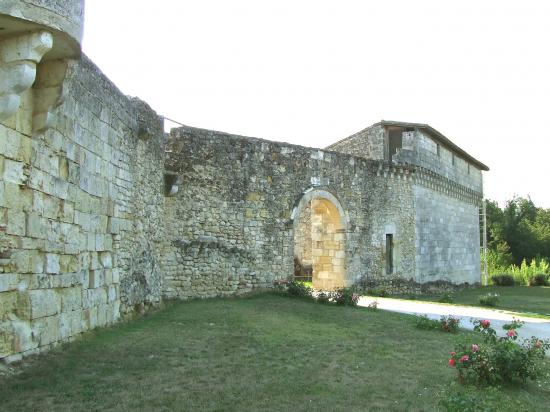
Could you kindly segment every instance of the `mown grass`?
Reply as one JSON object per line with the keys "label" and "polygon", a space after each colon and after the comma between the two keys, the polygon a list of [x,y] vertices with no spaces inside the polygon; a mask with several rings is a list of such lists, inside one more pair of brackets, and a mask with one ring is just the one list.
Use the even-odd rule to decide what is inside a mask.
{"label": "mown grass", "polygon": [[[518,286],[509,287],[503,286],[487,286],[479,288],[462,290],[458,292],[452,293],[453,303],[472,306],[480,306],[479,297],[488,293],[497,293],[500,299],[494,308],[527,313],[550,317],[550,287],[540,287]],[[420,300],[437,302],[440,296],[432,295],[423,295],[414,298]]]}
{"label": "mown grass", "polygon": [[[408,411],[437,410],[443,392],[483,395],[478,389],[449,388],[448,384],[454,380],[456,372],[445,364],[456,340],[468,332],[455,335],[415,329],[413,318],[401,314],[319,304],[271,295],[261,295],[250,298],[183,302],[171,304],[164,310],[129,323],[91,333],[79,341],[45,355],[28,359],[15,375],[0,377],[0,410],[206,410],[229,411],[258,410],[321,410],[325,411],[404,410]],[[489,403],[501,410],[540,410],[550,405],[550,382],[545,382],[542,387],[533,384],[500,389]]]}

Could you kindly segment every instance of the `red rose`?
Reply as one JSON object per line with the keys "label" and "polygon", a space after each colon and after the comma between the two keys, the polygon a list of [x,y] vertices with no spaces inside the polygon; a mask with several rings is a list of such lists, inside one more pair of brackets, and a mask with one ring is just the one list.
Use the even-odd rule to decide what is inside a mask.
{"label": "red rose", "polygon": [[448,360],[448,364],[452,367],[455,367],[455,359],[451,358]]}

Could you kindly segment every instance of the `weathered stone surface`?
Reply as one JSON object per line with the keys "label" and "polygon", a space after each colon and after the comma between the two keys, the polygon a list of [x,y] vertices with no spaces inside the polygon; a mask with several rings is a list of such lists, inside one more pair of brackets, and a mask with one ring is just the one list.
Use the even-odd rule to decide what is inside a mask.
{"label": "weathered stone surface", "polygon": [[[84,58],[79,62],[67,65],[67,73],[63,83],[65,102],[54,110],[55,118],[51,128],[40,135],[32,136],[33,114],[31,100],[28,111],[22,104],[13,117],[0,124],[0,322],[21,322],[36,333],[35,344],[39,347],[67,339],[89,328],[112,323],[120,318],[120,312],[132,312],[135,304],[157,304],[161,300],[160,243],[163,237],[163,138],[162,121],[146,104],[122,95],[91,62]],[[47,88],[56,75],[47,72],[56,65],[46,65],[43,70],[40,84]],[[13,360],[18,351],[13,335],[6,345],[11,349],[1,356]],[[5,327],[6,334],[15,333],[14,327]],[[22,99],[29,97],[24,91]]]}
{"label": "weathered stone surface", "polygon": [[59,295],[61,299],[61,312],[79,311],[82,307],[82,291],[80,287],[71,287],[69,288],[63,288],[58,291]]}
{"label": "weathered stone surface", "polygon": [[29,297],[31,310],[31,319],[35,319],[54,315],[60,312],[61,308],[61,298],[55,290],[47,289],[39,289],[37,290],[31,290],[27,292]]}
{"label": "weathered stone surface", "polygon": [[479,247],[477,207],[482,197],[481,166],[452,145],[442,145],[425,127],[392,129],[400,144],[391,143],[384,124],[372,126],[331,146],[328,151],[186,127],[174,129],[168,139],[164,136],[162,119],[146,103],[123,95],[85,56],[77,60],[66,60],[78,56],[83,2],[64,0],[6,0],[0,3],[0,22],[7,15],[18,19],[18,33],[3,33],[0,43],[0,186],[0,357],[10,361],[68,340],[89,329],[110,324],[160,302],[162,298],[183,298],[237,295],[261,288],[272,288],[273,281],[294,275],[296,257],[309,266],[314,285],[328,289],[356,283],[415,293],[426,288],[450,288],[479,280]]}

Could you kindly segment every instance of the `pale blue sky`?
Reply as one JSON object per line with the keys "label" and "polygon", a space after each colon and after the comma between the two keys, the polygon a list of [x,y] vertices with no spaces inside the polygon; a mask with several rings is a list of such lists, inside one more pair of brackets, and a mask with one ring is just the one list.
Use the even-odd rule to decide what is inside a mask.
{"label": "pale blue sky", "polygon": [[149,103],[158,113],[189,125],[317,147],[323,147],[382,119],[428,123],[491,168],[485,179],[487,197],[501,201],[516,195],[530,195],[538,206],[550,207],[550,192],[547,181],[550,177],[550,130],[544,125],[550,114],[550,23],[550,2],[541,0],[511,1],[400,1],[200,0],[193,1],[159,0],[87,0],[84,51],[126,94],[138,96]]}

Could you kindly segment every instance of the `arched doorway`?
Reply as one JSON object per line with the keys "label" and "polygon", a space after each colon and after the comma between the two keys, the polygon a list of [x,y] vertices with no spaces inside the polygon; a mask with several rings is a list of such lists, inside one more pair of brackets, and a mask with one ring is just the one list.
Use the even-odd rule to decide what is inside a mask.
{"label": "arched doorway", "polygon": [[333,290],[346,286],[345,254],[346,230],[346,219],[345,214],[338,200],[329,192],[317,189],[311,189],[305,193],[292,213],[294,233],[294,256],[295,278],[299,280],[311,281],[314,288],[324,290]]}

